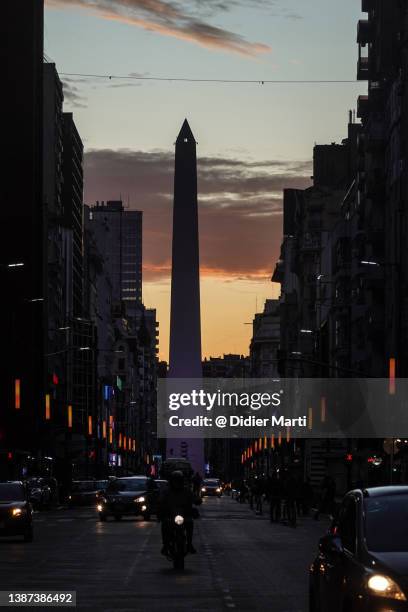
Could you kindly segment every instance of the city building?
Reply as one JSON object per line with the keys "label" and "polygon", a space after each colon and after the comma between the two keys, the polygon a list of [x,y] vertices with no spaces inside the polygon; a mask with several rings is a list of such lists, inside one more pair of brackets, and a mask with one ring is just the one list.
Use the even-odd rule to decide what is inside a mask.
{"label": "city building", "polygon": [[73,317],[80,317],[83,313],[83,181],[83,144],[74,121],[73,114],[64,112],[62,129],[63,147],[62,169],[63,173],[62,199],[63,213],[63,224],[65,232],[64,249],[65,281],[65,317],[67,321]]}
{"label": "city building", "polygon": [[27,0],[4,3],[0,31],[4,49],[3,60],[4,67],[0,107],[3,119],[1,157],[2,181],[0,215],[2,238],[0,242],[0,274],[2,289],[2,298],[0,302],[0,328],[4,358],[0,374],[0,477],[20,476],[25,459],[31,451],[38,450],[41,425],[40,415],[44,415],[44,341],[43,332],[44,280],[45,270],[43,254],[44,245],[42,192],[43,158],[42,152],[43,128],[43,0]]}
{"label": "city building", "polygon": [[278,353],[280,346],[280,307],[279,300],[268,299],[265,303],[263,312],[255,314],[253,325],[253,333],[250,346],[250,378],[276,378],[278,375]]}
{"label": "city building", "polygon": [[114,304],[120,308],[124,305],[127,316],[137,316],[138,307],[142,302],[142,212],[138,211],[125,209],[122,200],[98,203],[90,209],[90,222],[101,252],[104,258],[104,264],[112,281],[112,299]]}

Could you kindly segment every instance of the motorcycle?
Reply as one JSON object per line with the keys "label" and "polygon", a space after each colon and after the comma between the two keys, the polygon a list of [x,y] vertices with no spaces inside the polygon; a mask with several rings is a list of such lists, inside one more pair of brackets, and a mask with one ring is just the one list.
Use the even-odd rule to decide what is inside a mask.
{"label": "motorcycle", "polygon": [[169,544],[168,548],[169,552],[169,557],[173,562],[174,569],[179,570],[184,570],[184,560],[187,553],[187,539],[185,519],[181,514],[176,514],[173,518],[169,520]]}
{"label": "motorcycle", "polygon": [[173,561],[174,570],[184,570],[184,562],[185,558],[188,553],[187,532],[187,522],[200,517],[197,509],[193,507],[193,514],[191,518],[185,518],[181,512],[175,512],[172,518],[168,519],[168,535],[169,539],[168,548],[168,558]]}

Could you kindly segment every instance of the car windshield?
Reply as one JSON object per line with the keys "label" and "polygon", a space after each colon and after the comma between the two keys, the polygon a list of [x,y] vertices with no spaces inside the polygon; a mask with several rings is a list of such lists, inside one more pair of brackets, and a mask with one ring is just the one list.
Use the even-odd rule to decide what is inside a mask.
{"label": "car windshield", "polygon": [[207,486],[218,486],[219,482],[220,481],[214,480],[204,480],[204,482],[203,484]]}
{"label": "car windshield", "polygon": [[377,497],[365,499],[365,535],[368,550],[375,552],[408,552],[408,495],[397,495],[393,496]]}
{"label": "car windshield", "polygon": [[0,483],[0,502],[23,501],[25,500],[24,490],[23,486],[18,484],[14,484]]}
{"label": "car windshield", "polygon": [[108,491],[139,491],[146,490],[147,486],[147,479],[140,478],[142,479],[122,479],[114,481],[109,484]]}
{"label": "car windshield", "polygon": [[103,481],[98,481],[95,483],[96,489],[106,489],[107,485],[107,481],[105,480],[101,480]]}

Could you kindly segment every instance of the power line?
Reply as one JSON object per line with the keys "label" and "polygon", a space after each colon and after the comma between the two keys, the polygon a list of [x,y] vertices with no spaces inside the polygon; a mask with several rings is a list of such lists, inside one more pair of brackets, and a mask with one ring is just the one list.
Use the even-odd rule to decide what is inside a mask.
{"label": "power line", "polygon": [[67,77],[92,78],[114,80],[127,80],[150,81],[173,82],[217,83],[234,84],[258,84],[262,85],[267,84],[356,84],[361,82],[357,80],[341,80],[335,79],[331,80],[319,79],[315,80],[311,79],[295,80],[256,79],[227,79],[205,78],[171,77],[142,76],[132,75],[96,74],[72,73],[61,72],[60,75]]}

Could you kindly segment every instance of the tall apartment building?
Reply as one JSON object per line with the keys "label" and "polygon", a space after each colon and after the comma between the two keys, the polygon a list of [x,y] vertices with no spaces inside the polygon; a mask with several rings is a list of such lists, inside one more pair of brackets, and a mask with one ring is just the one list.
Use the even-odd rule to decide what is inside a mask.
{"label": "tall apartment building", "polygon": [[62,137],[63,141],[63,181],[62,192],[63,222],[66,233],[64,258],[66,279],[65,284],[66,289],[65,312],[66,319],[82,316],[83,312],[83,176],[83,144],[75,124],[72,113],[63,113]]}
{"label": "tall apartment building", "polygon": [[[3,356],[0,378],[0,476],[20,476],[18,469],[23,454],[36,448],[39,422],[43,404],[43,339],[42,334],[43,302],[39,301],[43,296],[44,267],[43,262],[42,152],[43,42],[43,0],[17,0],[3,4],[0,34],[4,49],[3,60],[4,68],[0,106],[3,119],[1,152],[2,186],[0,197],[0,220],[2,231],[0,246],[0,275],[2,287],[2,298],[0,302],[0,327]],[[16,384],[20,390],[20,397],[16,399]],[[9,264],[25,264],[18,267],[9,268]]]}
{"label": "tall apartment building", "polygon": [[408,272],[406,260],[408,195],[406,186],[408,177],[406,132],[407,128],[407,31],[408,8],[405,2],[388,2],[384,0],[363,0],[362,9],[368,16],[358,22],[357,39],[359,48],[358,79],[368,81],[368,95],[360,97],[358,101],[358,113],[362,121],[361,158],[357,198],[360,223],[364,232],[364,260],[373,262],[364,273],[365,282],[376,292],[370,317],[374,324],[371,333],[381,334],[381,345],[382,359],[377,364],[373,374],[377,376],[388,376],[390,364],[395,364],[397,376],[405,376],[408,371],[408,360],[405,349],[405,344],[408,338]]}
{"label": "tall apartment building", "polygon": [[[126,314],[133,317],[137,315],[138,307],[142,302],[142,212],[125,209],[121,200],[117,201],[98,202],[91,209],[91,222],[92,228],[104,257],[104,264],[107,268],[112,282],[112,295],[113,301],[117,306],[124,305]],[[104,228],[109,229],[107,234]]]}

